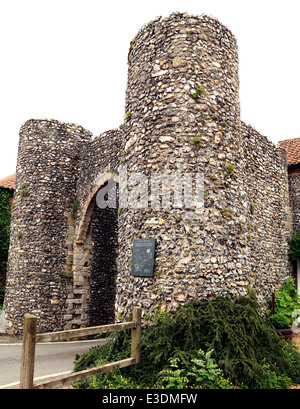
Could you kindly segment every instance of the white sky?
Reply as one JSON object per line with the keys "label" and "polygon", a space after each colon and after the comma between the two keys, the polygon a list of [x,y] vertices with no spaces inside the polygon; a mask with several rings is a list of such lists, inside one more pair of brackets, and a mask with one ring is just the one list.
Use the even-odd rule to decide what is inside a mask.
{"label": "white sky", "polygon": [[117,127],[123,122],[127,73],[127,55],[130,42],[142,26],[158,16],[166,17],[175,11],[186,12],[200,15],[204,13],[216,18],[230,29],[236,37],[239,47],[241,119],[255,128],[275,143],[280,140],[300,137],[299,123],[300,73],[300,4],[299,0],[272,1],[266,0],[179,0],[142,0],[138,1],[124,0],[0,0],[0,74],[1,82],[0,105],[1,118],[0,145],[0,179],[15,172],[18,143],[18,134],[21,124],[32,118],[56,119],[63,122],[74,122],[88,129],[95,135]]}

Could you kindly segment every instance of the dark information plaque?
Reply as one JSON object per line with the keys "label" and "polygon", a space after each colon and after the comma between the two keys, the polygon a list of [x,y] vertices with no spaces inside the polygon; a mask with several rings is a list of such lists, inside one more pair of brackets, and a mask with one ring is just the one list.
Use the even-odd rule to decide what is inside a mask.
{"label": "dark information plaque", "polygon": [[155,244],[155,239],[135,239],[133,242],[132,267],[131,265],[131,275],[135,276],[144,277],[153,277],[154,262]]}

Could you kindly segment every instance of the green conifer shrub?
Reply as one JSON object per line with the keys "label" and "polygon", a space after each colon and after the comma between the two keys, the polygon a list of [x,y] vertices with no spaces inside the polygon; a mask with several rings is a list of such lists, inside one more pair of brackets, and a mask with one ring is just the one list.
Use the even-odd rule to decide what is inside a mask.
{"label": "green conifer shrub", "polygon": [[[190,372],[200,349],[206,352],[211,351],[211,357],[222,372],[223,376],[235,386],[241,388],[286,387],[291,383],[300,383],[300,354],[295,347],[281,339],[273,328],[261,313],[255,295],[251,292],[250,295],[233,300],[222,297],[207,301],[195,301],[183,306],[175,313],[158,312],[153,320],[153,324],[142,327],[141,356],[141,362],[137,365],[122,369],[123,375],[132,382],[143,387],[152,387],[156,383],[159,373],[170,366],[170,358],[180,363],[180,374],[185,377]],[[94,358],[105,359],[109,362],[130,357],[130,331],[122,331],[114,335],[114,342],[91,350]],[[85,369],[87,361],[89,366],[94,364],[87,353],[76,359],[75,370]]]}

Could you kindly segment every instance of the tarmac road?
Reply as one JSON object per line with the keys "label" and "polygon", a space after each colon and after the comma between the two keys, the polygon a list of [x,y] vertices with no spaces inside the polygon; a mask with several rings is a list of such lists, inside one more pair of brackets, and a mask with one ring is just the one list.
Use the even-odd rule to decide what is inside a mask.
{"label": "tarmac road", "polygon": [[[47,377],[47,375],[60,374],[72,371],[74,366],[74,361],[76,354],[81,354],[87,351],[93,346],[102,344],[105,342],[102,338],[98,340],[77,341],[69,342],[39,343],[36,345],[34,378]],[[19,389],[19,384],[21,359],[22,343],[0,343],[0,389]]]}

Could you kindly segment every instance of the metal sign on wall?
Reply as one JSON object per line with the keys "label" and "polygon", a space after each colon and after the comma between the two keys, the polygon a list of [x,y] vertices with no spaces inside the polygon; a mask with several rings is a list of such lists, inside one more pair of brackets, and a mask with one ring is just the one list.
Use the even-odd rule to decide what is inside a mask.
{"label": "metal sign on wall", "polygon": [[133,276],[146,277],[153,277],[154,263],[155,243],[155,239],[135,239],[133,242],[133,251],[132,258],[131,273]]}

